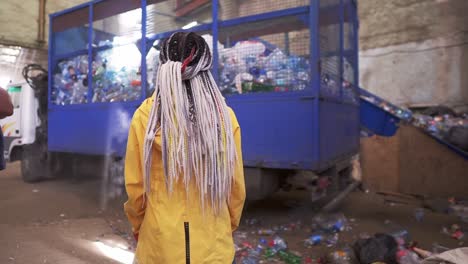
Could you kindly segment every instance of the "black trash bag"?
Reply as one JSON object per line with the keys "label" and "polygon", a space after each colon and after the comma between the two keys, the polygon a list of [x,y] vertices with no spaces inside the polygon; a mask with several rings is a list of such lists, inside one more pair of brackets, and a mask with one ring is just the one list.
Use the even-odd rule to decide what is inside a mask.
{"label": "black trash bag", "polygon": [[468,127],[456,126],[458,127],[454,127],[450,128],[450,129],[445,137],[445,140],[454,145],[462,149],[463,150],[468,152]]}
{"label": "black trash bag", "polygon": [[353,246],[354,251],[357,259],[361,264],[371,264],[375,262],[383,262],[387,264],[398,264],[397,259],[398,244],[394,237],[390,235],[384,234],[376,234],[372,237],[367,239],[361,239],[355,242]]}

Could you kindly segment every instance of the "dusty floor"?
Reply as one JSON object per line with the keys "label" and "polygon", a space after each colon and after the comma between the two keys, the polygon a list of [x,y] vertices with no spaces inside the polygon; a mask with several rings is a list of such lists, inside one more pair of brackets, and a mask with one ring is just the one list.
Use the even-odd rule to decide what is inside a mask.
{"label": "dusty floor", "polygon": [[[99,198],[100,182],[95,179],[87,179],[76,182],[69,179],[62,179],[34,184],[27,184],[22,182],[18,163],[9,164],[7,171],[0,172],[0,263],[18,263],[22,264],[53,263],[81,264],[86,263],[129,263],[131,255],[132,241],[128,234],[129,229],[121,208],[122,200],[111,201],[108,210],[101,211],[99,207]],[[391,232],[389,222],[409,231],[413,240],[417,241],[421,247],[431,250],[434,242],[451,248],[459,246],[459,242],[441,233],[441,228],[459,222],[455,217],[427,212],[421,224],[414,219],[414,206],[384,204],[382,199],[375,195],[356,191],[348,197],[340,210],[350,221],[351,230],[340,234],[339,246],[354,241],[361,233]],[[308,256],[317,257],[328,249],[323,247],[305,248],[302,241],[312,233],[308,227],[315,211],[304,201],[308,199],[301,194],[279,194],[267,200],[250,204],[245,211],[242,225],[239,232],[244,232],[253,244],[261,237],[251,234],[261,228],[266,228],[298,222],[302,223],[300,230],[279,232],[281,236],[287,241],[290,248]],[[255,218],[260,224],[249,225],[245,222]],[[112,260],[118,257],[120,261]]]}

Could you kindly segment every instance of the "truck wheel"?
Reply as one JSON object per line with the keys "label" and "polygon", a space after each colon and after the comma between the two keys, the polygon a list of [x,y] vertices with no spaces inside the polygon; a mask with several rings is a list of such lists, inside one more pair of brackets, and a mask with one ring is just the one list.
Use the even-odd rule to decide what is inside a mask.
{"label": "truck wheel", "polygon": [[24,147],[21,164],[21,168],[22,178],[24,182],[32,183],[37,182],[45,178],[47,173],[47,158],[46,153],[42,151],[39,145],[31,144],[33,145],[28,145]]}

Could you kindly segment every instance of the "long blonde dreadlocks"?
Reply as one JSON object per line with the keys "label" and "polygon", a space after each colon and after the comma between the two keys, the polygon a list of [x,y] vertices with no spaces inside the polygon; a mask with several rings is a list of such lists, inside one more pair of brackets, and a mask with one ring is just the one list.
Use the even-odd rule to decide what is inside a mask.
{"label": "long blonde dreadlocks", "polygon": [[151,150],[157,132],[161,132],[162,146],[162,157],[166,186],[169,193],[173,193],[173,186],[182,179],[187,193],[189,189],[189,183],[194,180],[199,191],[201,205],[204,209],[206,198],[216,213],[229,198],[237,158],[230,117],[227,106],[210,72],[212,65],[212,56],[208,46],[204,39],[195,33],[187,33],[177,32],[163,42],[161,46],[160,63],[157,73],[154,99],[147,126],[144,144],[144,183],[146,195],[150,193],[151,159]]}

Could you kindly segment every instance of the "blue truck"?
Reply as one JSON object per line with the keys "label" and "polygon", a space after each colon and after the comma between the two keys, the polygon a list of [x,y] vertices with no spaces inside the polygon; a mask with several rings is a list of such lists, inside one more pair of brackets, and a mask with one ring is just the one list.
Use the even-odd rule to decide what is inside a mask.
{"label": "blue truck", "polygon": [[[128,128],[133,113],[144,99],[150,96],[158,63],[158,46],[161,40],[180,30],[197,32],[209,41],[214,57],[213,75],[228,102],[237,115],[243,134],[243,155],[249,199],[261,199],[280,189],[300,188],[311,192],[314,200],[343,188],[349,183],[352,159],[359,152],[360,114],[358,59],[358,31],[357,0],[297,0],[279,1],[277,6],[266,6],[260,1],[169,1],[147,0],[136,1],[116,0],[96,0],[50,15],[48,71],[37,72],[37,67],[25,71],[24,75],[36,92],[36,96],[40,102],[39,117],[41,121],[36,130],[36,142],[22,146],[22,176],[26,182],[39,181],[62,169],[67,169],[80,160],[87,160],[85,167],[96,161],[102,163],[107,182],[121,184]],[[229,13],[229,2],[235,2],[238,11]]]}

